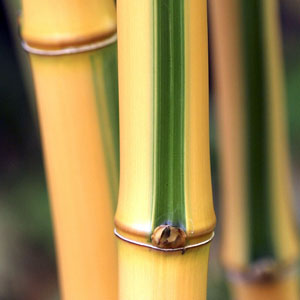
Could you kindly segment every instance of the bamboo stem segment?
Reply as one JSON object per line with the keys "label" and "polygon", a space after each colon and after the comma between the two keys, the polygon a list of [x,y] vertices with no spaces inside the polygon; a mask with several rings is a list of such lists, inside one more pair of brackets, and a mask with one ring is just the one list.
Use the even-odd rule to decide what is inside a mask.
{"label": "bamboo stem segment", "polygon": [[192,246],[211,239],[215,223],[211,189],[209,145],[207,22],[206,1],[192,0],[185,1],[161,0],[150,0],[138,1],[118,0],[118,55],[120,100],[120,188],[118,205],[115,220],[117,234],[123,238],[118,241],[119,248],[119,293],[122,299],[132,300],[139,299],[206,299],[206,283],[209,243],[198,247]]}
{"label": "bamboo stem segment", "polygon": [[[173,226],[183,228],[189,238],[196,239],[212,232],[215,225],[215,216],[213,208],[210,172],[208,113],[208,61],[206,11],[206,1],[189,0],[174,8],[168,1],[160,7],[154,0],[148,0],[138,4],[125,0],[120,0],[118,4],[118,43],[120,100],[121,160],[119,201],[115,221],[119,230],[148,241],[156,227],[168,223]],[[173,22],[179,22],[185,37],[176,40],[173,26]],[[178,84],[183,85],[184,92],[175,93]],[[156,14],[166,14],[166,19],[159,18]],[[162,106],[169,102],[169,110]],[[175,9],[181,17],[175,18]],[[182,47],[182,50],[173,50]],[[176,61],[180,66],[175,66]],[[168,173],[164,168],[168,168]]]}
{"label": "bamboo stem segment", "polygon": [[[43,146],[48,188],[50,195],[62,299],[69,300],[99,299],[117,300],[117,257],[116,246],[113,234],[113,213],[118,191],[118,103],[116,52],[116,43],[105,48],[77,54],[62,53],[58,56],[53,56],[29,53],[35,86]],[[77,47],[93,40],[102,39],[109,31],[115,32],[114,0],[90,1],[46,1],[24,0],[21,28],[22,36],[28,46],[37,48],[41,51],[61,51],[66,47]]]}
{"label": "bamboo stem segment", "polygon": [[[285,268],[290,268],[297,263],[299,252],[297,234],[291,206],[291,185],[285,123],[284,95],[280,41],[280,30],[277,0],[251,1],[240,1],[234,0],[223,2],[211,0],[213,43],[213,50],[217,83],[217,104],[221,151],[221,166],[223,198],[223,224],[222,259],[226,269],[231,273],[240,274],[239,278],[249,278],[232,282],[234,297],[239,300],[248,299],[275,299],[281,300],[298,299],[297,282],[295,273],[278,278],[274,273],[284,273]],[[268,280],[258,274],[267,274]],[[253,270],[258,271],[253,278]]]}

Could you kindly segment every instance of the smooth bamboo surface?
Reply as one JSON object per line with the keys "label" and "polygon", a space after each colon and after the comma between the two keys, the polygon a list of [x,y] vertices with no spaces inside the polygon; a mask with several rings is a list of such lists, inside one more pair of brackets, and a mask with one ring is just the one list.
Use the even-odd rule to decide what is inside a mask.
{"label": "smooth bamboo surface", "polygon": [[[113,174],[114,183],[110,182],[109,171],[115,167],[109,163],[108,154],[112,161],[116,159],[113,154],[113,148],[109,148],[109,140],[102,137],[100,131],[107,131],[110,123],[108,119],[102,129],[100,119],[110,118],[107,111],[109,103],[104,87],[103,61],[106,57],[99,52],[49,58],[31,55],[32,68],[36,90],[48,185],[50,196],[55,235],[60,283],[62,298],[68,300],[95,299],[117,299],[117,258],[115,242],[113,235],[113,200],[115,196],[113,192],[117,185],[117,175]],[[102,110],[98,116],[98,105],[103,105]],[[95,67],[98,73],[92,74]]]}
{"label": "smooth bamboo surface", "polygon": [[[70,55],[54,56],[41,56],[30,54],[30,58],[34,80],[41,131],[48,188],[50,196],[59,274],[60,291],[62,299],[67,300],[101,299],[106,300],[114,300],[118,298],[117,256],[116,245],[113,233],[113,215],[117,200],[119,172],[118,109],[117,67],[116,58],[116,44],[95,51]],[[91,0],[87,1],[69,0],[50,1],[23,0],[22,4],[21,33],[26,43],[41,50],[60,49],[100,41],[116,32],[115,5],[113,0]]]}
{"label": "smooth bamboo surface", "polygon": [[191,299],[196,300],[202,300],[206,299],[207,271],[210,244],[206,245],[193,250],[188,250],[184,255],[180,252],[172,253],[165,253],[137,246],[121,241],[118,242],[119,260],[120,294],[120,299],[125,300],[164,300],[168,299],[173,300]]}
{"label": "smooth bamboo surface", "polygon": [[[291,205],[291,184],[284,102],[284,83],[281,48],[278,1],[240,1],[234,0],[223,2],[212,0],[211,4],[213,52],[217,92],[217,110],[220,146],[221,150],[222,214],[222,261],[228,271],[246,275],[250,267],[266,260],[281,270],[281,266],[293,266],[297,262],[299,253],[297,232]],[[294,274],[281,280],[233,282],[233,292],[235,299],[282,299],[286,300],[299,298],[296,275]]]}
{"label": "smooth bamboo surface", "polygon": [[[153,17],[153,0],[147,0],[140,2],[121,0],[118,4],[118,55],[120,98],[120,135],[121,151],[120,190],[116,221],[117,226],[124,231],[148,238],[151,234],[157,217],[162,223],[177,217],[191,237],[198,237],[212,231],[215,225],[215,216],[213,208],[211,185],[209,147],[208,74],[207,33],[206,5],[205,1],[190,0],[184,2],[184,31],[185,38],[178,47],[184,46],[185,59],[178,68],[178,73],[182,69],[185,91],[182,100],[177,100],[178,94],[172,95],[166,95],[162,100],[157,100],[162,89],[157,82],[161,66],[157,62],[156,50],[152,48],[160,41],[154,42],[157,26]],[[166,203],[157,191],[163,183],[160,183],[158,175],[164,172],[163,168],[171,165],[176,166],[176,160],[183,160],[179,175],[184,177],[179,179],[174,175],[172,180],[165,175],[170,182],[165,184],[169,187],[169,192],[162,190],[170,200]],[[166,162],[167,158],[162,160],[164,151],[157,150],[158,145],[162,140],[166,141],[178,134],[182,135],[182,145],[178,152],[172,152],[173,162]],[[184,109],[173,107],[172,109],[158,112],[157,108],[166,98],[171,100],[170,108],[174,103],[182,101]],[[182,114],[183,127],[176,128],[177,123],[173,123],[174,128],[167,126],[163,127],[167,119],[171,122],[177,110]],[[156,216],[159,204],[170,211],[169,215]],[[162,81],[167,81],[166,77],[177,76],[167,73],[170,69],[175,74],[177,66],[165,66],[166,75]],[[171,192],[177,189],[177,185],[184,185],[181,198]],[[161,148],[166,152],[173,147],[171,144]],[[176,170],[170,166],[169,174],[175,174]],[[168,88],[172,90],[173,86],[171,82]],[[172,214],[177,210],[178,216]],[[162,50],[168,46],[160,46]],[[166,135],[160,136],[161,132]]]}
{"label": "smooth bamboo surface", "polygon": [[[212,199],[209,148],[208,62],[206,1],[202,0],[175,1],[171,0],[146,0],[140,1],[118,0],[118,55],[120,102],[120,188],[118,205],[115,220],[117,232],[126,238],[136,242],[170,248],[195,244],[210,238],[216,222]],[[209,244],[183,252],[168,253],[143,247],[120,240],[118,244],[119,260],[119,297],[123,300],[151,299],[162,300],[189,299],[202,300],[206,299],[206,284]],[[160,228],[165,228],[166,243],[161,243]],[[180,233],[173,244],[167,241]]]}
{"label": "smooth bamboo surface", "polygon": [[245,178],[245,148],[244,127],[243,117],[245,109],[243,105],[243,93],[244,85],[242,75],[242,65],[237,62],[242,61],[240,37],[239,0],[233,0],[220,3],[219,1],[211,0],[210,10],[212,18],[212,48],[214,63],[214,71],[216,82],[218,129],[219,132],[218,137],[221,157],[220,166],[222,199],[221,203],[222,221],[221,232],[222,246],[222,250],[221,254],[223,263],[228,267],[240,269],[244,266],[247,261],[249,244],[248,243],[249,231],[247,225],[248,214],[246,197]]}

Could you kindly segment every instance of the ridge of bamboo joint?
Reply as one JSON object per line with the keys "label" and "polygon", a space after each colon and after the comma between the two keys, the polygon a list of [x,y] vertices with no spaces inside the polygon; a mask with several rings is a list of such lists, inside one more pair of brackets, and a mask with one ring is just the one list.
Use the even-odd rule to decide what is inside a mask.
{"label": "ridge of bamboo joint", "polygon": [[114,0],[89,0],[85,1],[77,0],[46,0],[42,1],[38,0],[22,0],[22,13],[20,17],[20,34],[24,41],[31,47],[41,49],[60,49],[68,47],[74,47],[98,42],[106,39],[116,34],[116,16]]}
{"label": "ridge of bamboo joint", "polygon": [[215,235],[214,231],[197,238],[189,239],[188,238],[184,230],[180,228],[168,225],[161,225],[154,229],[153,233],[150,239],[146,237],[136,236],[131,235],[125,232],[120,231],[116,228],[114,229],[114,233],[119,240],[133,245],[151,249],[162,252],[180,252],[183,254],[188,250],[196,248],[210,244],[213,239]]}
{"label": "ridge of bamboo joint", "polygon": [[291,274],[287,276],[268,281],[241,282],[232,282],[230,286],[231,292],[232,290],[233,299],[242,300],[254,300],[252,299],[261,300],[269,299],[276,300],[298,300],[298,277]]}
{"label": "ridge of bamboo joint", "polygon": [[[115,217],[114,221],[116,229],[121,235],[134,240],[139,241],[148,241],[153,233],[151,230],[151,226],[145,227],[147,226],[140,227],[136,224],[126,224],[118,219],[118,217]],[[206,239],[211,236],[215,229],[216,223],[215,217],[212,223],[204,229],[198,230],[194,229],[190,231],[183,229],[186,234],[186,239],[195,243],[200,242]],[[159,226],[170,225],[166,223]],[[155,227],[157,228],[160,226]],[[178,228],[180,227],[175,227]]]}
{"label": "ridge of bamboo joint", "polygon": [[264,259],[252,264],[247,268],[243,270],[227,270],[227,276],[230,282],[235,283],[254,283],[261,284],[279,281],[284,279],[296,273],[297,273],[297,269],[298,265],[297,261],[292,263],[288,264],[279,263],[273,260],[268,259]]}
{"label": "ridge of bamboo joint", "polygon": [[29,45],[25,40],[21,40],[21,45],[23,49],[27,52],[31,54],[42,56],[59,56],[66,55],[75,54],[92,51],[99,49],[104,48],[111,45],[117,41],[117,35],[115,32],[115,34],[107,38],[108,39],[98,41],[93,43],[75,46],[68,46],[64,48],[58,49],[46,49],[36,48]]}
{"label": "ridge of bamboo joint", "polygon": [[[116,217],[114,221],[115,225],[115,233],[118,237],[121,236],[121,239],[125,240],[127,239],[136,243],[141,243],[139,242],[146,243],[151,245],[158,246],[155,241],[153,245],[152,236],[157,238],[156,234],[160,232],[162,228],[170,227],[170,229],[173,229],[173,233],[177,231],[181,236],[180,240],[182,241],[184,238],[185,244],[181,243],[174,248],[181,249],[185,246],[190,246],[198,244],[204,243],[208,240],[211,241],[214,237],[215,233],[214,231],[215,227],[215,223],[204,231],[195,231],[189,232],[180,227],[172,226],[169,224],[163,224],[157,227],[152,231],[142,230],[145,228],[138,229],[138,227],[134,226],[127,225],[121,222],[117,218]],[[156,247],[159,248],[165,248],[163,247]],[[169,247],[165,247],[166,249]]]}
{"label": "ridge of bamboo joint", "polygon": [[296,262],[288,264],[279,263],[272,260],[265,259],[254,264],[242,271],[227,271],[227,276],[230,283],[230,288],[234,299],[245,300],[250,300],[254,299],[261,300],[269,299],[276,300],[298,300],[298,276],[296,276],[298,264]]}

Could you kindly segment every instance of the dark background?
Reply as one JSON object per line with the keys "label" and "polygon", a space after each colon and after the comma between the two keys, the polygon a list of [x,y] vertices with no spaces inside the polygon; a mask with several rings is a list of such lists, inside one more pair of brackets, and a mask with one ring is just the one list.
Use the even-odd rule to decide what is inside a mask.
{"label": "dark background", "polygon": [[[20,47],[17,35],[17,14],[18,2],[14,0],[0,0],[0,300],[51,300],[58,299],[54,247],[47,193],[46,189],[37,119],[29,65],[27,57]],[[299,186],[300,173],[300,0],[283,0],[281,4],[281,11],[286,78],[286,82],[289,134],[296,207],[299,206],[300,184]],[[227,293],[223,275],[218,262],[218,238],[213,245],[210,262],[208,300],[225,300]],[[211,147],[212,157],[213,180],[216,206],[218,207],[218,186],[217,149],[214,110],[214,85],[213,74],[211,71],[211,131],[212,143]],[[298,220],[300,219],[298,208]]]}

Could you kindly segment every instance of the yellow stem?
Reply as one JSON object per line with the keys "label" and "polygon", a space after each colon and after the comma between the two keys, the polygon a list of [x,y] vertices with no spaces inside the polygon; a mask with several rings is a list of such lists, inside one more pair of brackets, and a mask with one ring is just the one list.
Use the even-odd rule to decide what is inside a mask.
{"label": "yellow stem", "polygon": [[[43,146],[54,228],[62,299],[67,300],[117,300],[117,256],[115,240],[113,234],[113,199],[112,187],[118,180],[116,172],[110,172],[114,165],[116,149],[111,149],[111,137],[106,138],[111,132],[112,125],[108,117],[109,110],[98,107],[100,103],[108,106],[112,104],[112,99],[108,99],[105,88],[105,82],[108,74],[104,74],[105,48],[96,51],[55,57],[30,54],[32,68],[36,93]],[[22,38],[31,46],[46,50],[98,41],[115,32],[116,26],[114,0],[91,0],[87,1],[71,0],[23,0],[23,11],[21,23]]]}

